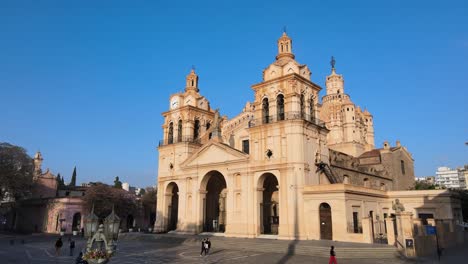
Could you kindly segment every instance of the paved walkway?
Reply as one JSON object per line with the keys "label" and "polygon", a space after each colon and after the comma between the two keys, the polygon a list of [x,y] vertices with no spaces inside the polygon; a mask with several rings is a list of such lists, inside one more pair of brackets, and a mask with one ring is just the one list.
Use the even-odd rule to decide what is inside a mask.
{"label": "paved walkway", "polygon": [[[128,234],[122,236],[118,243],[117,252],[110,263],[123,264],[168,263],[252,263],[257,264],[266,263],[270,264],[297,263],[328,264],[328,257],[311,256],[294,252],[267,252],[263,249],[253,248],[246,249],[246,245],[258,244],[262,244],[274,248],[290,241],[263,240],[223,238],[210,238],[213,242],[213,248],[208,256],[200,256],[200,236],[184,236]],[[28,236],[0,236],[0,263],[15,264],[74,263],[74,257],[67,256],[68,251],[67,236],[64,240],[65,244],[61,256],[55,256],[54,244],[57,237],[48,235]],[[351,259],[343,258],[343,244],[326,241],[310,241],[314,246],[318,245],[328,247],[328,242],[337,245],[338,263],[343,264],[370,264],[437,263],[431,260],[419,261],[411,261],[394,258],[355,258]],[[465,247],[448,250],[440,263],[464,263],[468,257],[468,251]],[[85,244],[85,240],[81,238],[75,238],[77,246],[77,251],[83,248]],[[363,251],[365,245],[359,244],[354,250],[358,252]],[[10,246],[10,240],[14,238],[15,244]],[[379,251],[380,244],[374,247]],[[307,241],[298,242],[308,245]],[[349,247],[350,243],[345,245]],[[24,240],[24,244],[20,241]]]}

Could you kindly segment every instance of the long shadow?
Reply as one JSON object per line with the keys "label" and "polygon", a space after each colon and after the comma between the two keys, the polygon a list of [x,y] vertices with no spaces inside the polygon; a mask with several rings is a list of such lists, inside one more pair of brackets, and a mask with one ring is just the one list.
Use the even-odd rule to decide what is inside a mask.
{"label": "long shadow", "polygon": [[293,234],[296,238],[296,239],[290,242],[288,246],[288,250],[285,254],[277,263],[278,264],[282,264],[287,263],[287,262],[295,253],[296,247],[299,241],[297,240],[298,230],[298,209],[297,204],[298,198],[297,189],[297,185],[294,185],[292,190],[295,192],[295,200],[294,207],[295,205],[294,214],[294,234]]}

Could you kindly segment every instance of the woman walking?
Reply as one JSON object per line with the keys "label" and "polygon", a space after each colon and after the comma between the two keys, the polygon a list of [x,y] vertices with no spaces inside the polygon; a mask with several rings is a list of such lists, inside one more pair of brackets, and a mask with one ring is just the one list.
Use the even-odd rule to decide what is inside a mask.
{"label": "woman walking", "polygon": [[334,250],[334,246],[331,246],[330,253],[330,255],[329,264],[337,264],[336,255]]}

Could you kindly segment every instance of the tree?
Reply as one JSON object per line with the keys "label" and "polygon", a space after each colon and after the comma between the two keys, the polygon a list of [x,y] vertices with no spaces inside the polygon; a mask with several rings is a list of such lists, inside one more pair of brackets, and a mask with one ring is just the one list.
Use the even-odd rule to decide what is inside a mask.
{"label": "tree", "polygon": [[30,191],[32,185],[34,168],[33,160],[26,152],[24,148],[6,143],[0,143],[0,199],[3,198],[6,194],[15,199],[19,199],[27,195]]}
{"label": "tree", "polygon": [[71,180],[69,186],[74,187],[76,186],[76,167],[75,165],[73,172]]}
{"label": "tree", "polygon": [[137,208],[135,196],[129,193],[122,189],[115,188],[108,185],[102,184],[97,184],[88,188],[84,197],[83,197],[85,208],[89,212],[94,204],[94,213],[101,218],[103,218],[110,214],[113,205],[115,207],[115,211],[117,215],[123,219],[129,215],[135,213]]}
{"label": "tree", "polygon": [[410,189],[417,190],[432,190],[436,189],[436,185],[428,183],[429,182],[423,181],[416,181],[413,188]]}
{"label": "tree", "polygon": [[155,225],[154,224],[156,213],[157,191],[158,190],[152,187],[147,187],[149,188],[146,188],[145,192],[142,196],[141,200],[144,213],[144,217],[148,219],[149,217],[150,225],[151,226]]}
{"label": "tree", "polygon": [[122,182],[120,181],[118,175],[116,178],[115,176],[114,184],[114,188],[121,189],[122,189]]}

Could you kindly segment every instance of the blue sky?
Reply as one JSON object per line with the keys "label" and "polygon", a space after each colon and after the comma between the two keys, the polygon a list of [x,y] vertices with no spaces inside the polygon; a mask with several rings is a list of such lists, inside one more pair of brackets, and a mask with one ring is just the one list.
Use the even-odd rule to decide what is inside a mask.
{"label": "blue sky", "polygon": [[157,141],[162,138],[162,112],[169,108],[169,95],[183,90],[186,76],[192,65],[196,65],[201,93],[209,99],[213,108],[221,107],[221,113],[232,117],[240,112],[246,101],[253,101],[251,85],[261,81],[262,70],[275,60],[277,41],[285,25],[293,41],[293,50],[299,62],[308,65],[312,72],[312,80],[323,87],[325,76],[330,73],[329,59],[335,55],[337,71],[345,76],[345,90],[358,105],[374,114],[376,145],[380,147],[385,139],[393,145],[398,138],[413,154],[417,176],[433,175],[439,165],[458,166],[468,163],[468,117],[468,5],[466,1],[374,1],[132,1],[16,1],[5,0],[0,2],[0,140],[25,147],[32,156],[39,148],[45,157],[44,166],[70,179],[73,167],[77,166],[78,182],[97,181],[112,182],[115,176],[136,186],[154,185],[157,174]]}

